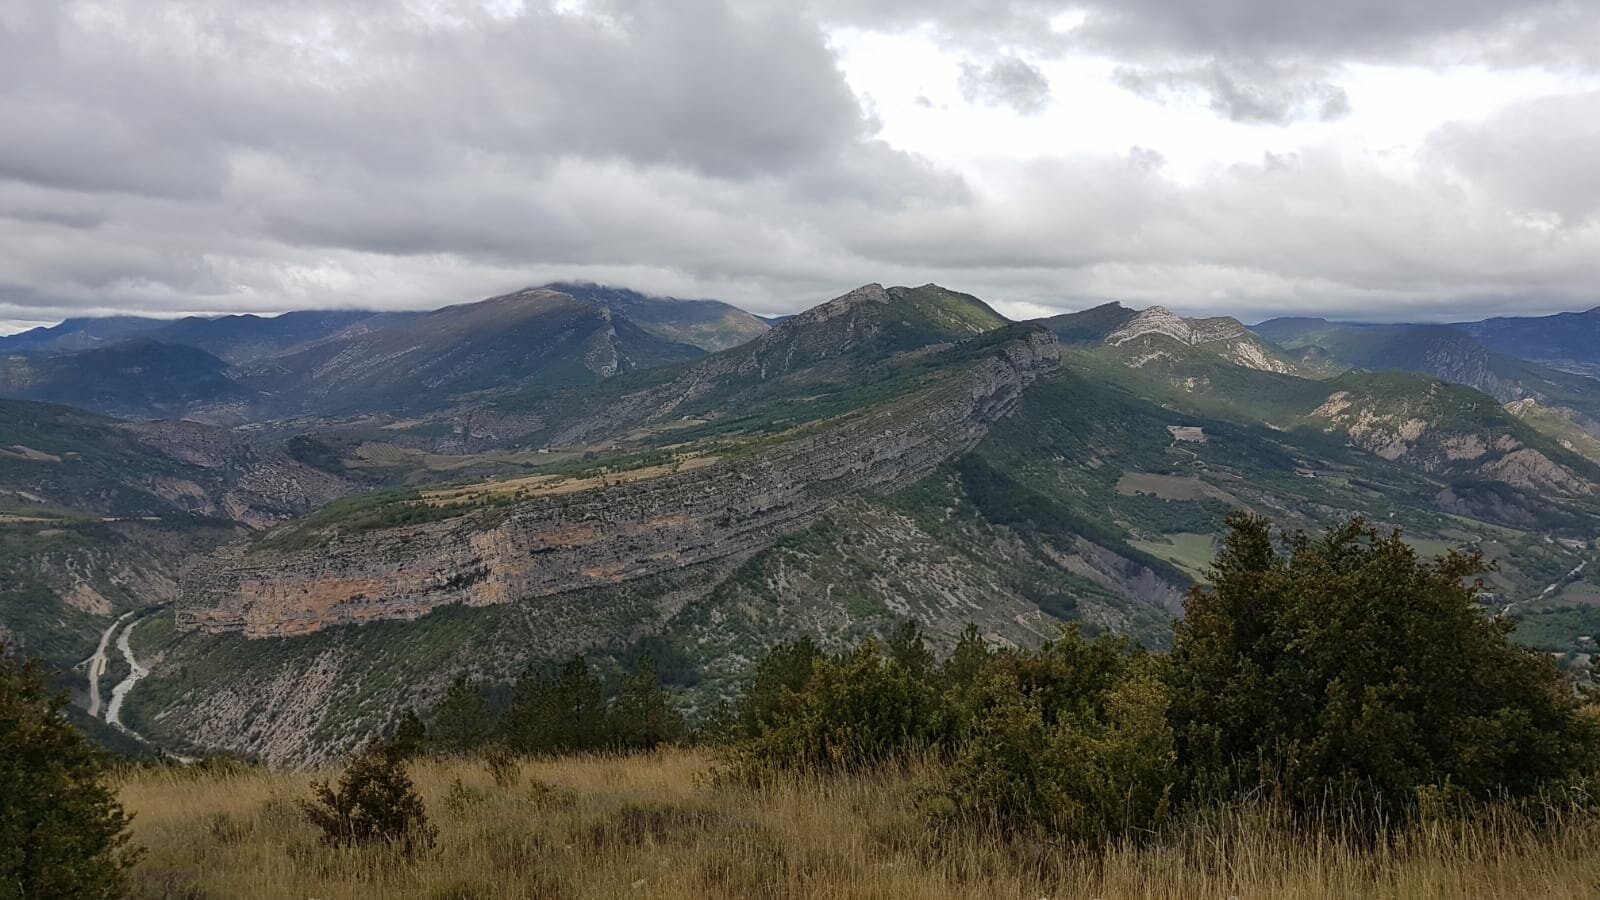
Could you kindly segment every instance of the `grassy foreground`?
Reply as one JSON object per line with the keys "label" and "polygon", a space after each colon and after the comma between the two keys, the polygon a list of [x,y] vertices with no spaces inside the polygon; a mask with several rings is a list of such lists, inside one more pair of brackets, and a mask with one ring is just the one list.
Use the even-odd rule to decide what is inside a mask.
{"label": "grassy foreground", "polygon": [[939,776],[930,764],[851,777],[790,777],[757,789],[713,783],[711,759],[694,751],[674,750],[631,757],[583,756],[521,762],[515,780],[497,785],[484,763],[471,759],[419,761],[410,770],[439,833],[438,848],[411,862],[385,850],[338,850],[323,846],[294,804],[310,794],[311,774],[256,771],[132,770],[120,780],[120,800],[134,816],[133,841],[147,851],[130,878],[135,898],[583,898],[587,897],[1026,898],[1392,897],[1397,898],[1587,898],[1600,896],[1600,824],[1575,814],[1541,837],[1509,822],[1428,826],[1380,847],[1360,847],[1331,837],[1290,833],[1261,814],[1219,812],[1139,848],[1125,846],[1090,855],[1062,847],[1006,845],[979,827],[944,836],[928,830],[916,786]]}

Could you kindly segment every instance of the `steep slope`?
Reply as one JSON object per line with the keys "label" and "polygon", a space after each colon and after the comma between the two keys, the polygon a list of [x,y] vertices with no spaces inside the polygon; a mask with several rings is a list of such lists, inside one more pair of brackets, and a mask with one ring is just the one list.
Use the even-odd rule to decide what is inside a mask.
{"label": "steep slope", "polygon": [[140,338],[68,354],[12,356],[0,361],[0,395],[13,398],[67,404],[102,413],[137,418],[179,418],[196,410],[250,402],[256,393],[228,377],[226,363],[203,350]]}
{"label": "steep slope", "polygon": [[935,377],[913,385],[891,402],[857,411],[814,427],[793,428],[769,441],[736,443],[671,454],[654,465],[565,477],[544,475],[471,487],[376,498],[276,532],[198,567],[189,579],[179,624],[212,632],[237,630],[251,636],[301,634],[335,624],[420,616],[445,603],[481,605],[531,599],[589,586],[624,583],[664,572],[747,555],[781,534],[809,525],[838,495],[905,484],[922,476],[981,437],[988,423],[1007,414],[1025,386],[1054,363],[1054,345],[1043,332],[1033,331],[1007,343],[949,350],[962,355]]}
{"label": "steep slope", "polygon": [[1434,473],[1470,474],[1548,497],[1590,497],[1600,490],[1600,467],[1556,444],[1515,418],[1491,398],[1475,390],[1415,376],[1354,373],[1328,382],[1334,393],[1307,417],[1312,423],[1345,434],[1353,443],[1386,459],[1405,461]]}
{"label": "steep slope", "polygon": [[1496,317],[1477,322],[1459,323],[1456,327],[1472,336],[1490,350],[1557,369],[1587,375],[1600,375],[1600,306],[1583,312],[1568,312],[1542,317]]}
{"label": "steep slope", "polygon": [[577,299],[552,289],[530,289],[513,294],[443,309],[392,324],[338,336],[298,352],[238,368],[239,381],[276,397],[283,406],[329,413],[418,410],[439,407],[470,393],[535,386],[541,390],[594,382],[630,371],[702,356],[701,350],[653,336],[606,306]]}
{"label": "steep slope", "polygon": [[1204,353],[1245,368],[1284,374],[1294,373],[1294,365],[1232,318],[1186,319],[1158,306],[1141,311],[1105,338],[1104,344],[1118,349],[1129,356],[1133,366],[1169,365],[1188,355]]}
{"label": "steep slope", "polygon": [[1446,325],[1371,325],[1329,322],[1318,319],[1276,319],[1254,326],[1256,333],[1290,350],[1316,346],[1351,366],[1378,371],[1401,370],[1425,374],[1472,387],[1504,403],[1530,398],[1594,434],[1600,434],[1600,382],[1489,350],[1463,329]]}
{"label": "steep slope", "polygon": [[1197,319],[1180,317],[1160,305],[1136,312],[1114,302],[1079,312],[1035,321],[1057,335],[1064,345],[1105,346],[1117,349],[1133,367],[1153,366],[1155,370],[1177,370],[1199,361],[1219,359],[1230,364],[1256,370],[1288,374],[1298,372],[1294,362],[1247,330],[1238,320],[1228,317]]}
{"label": "steep slope", "polygon": [[239,534],[242,526],[265,525],[306,512],[351,489],[350,485],[301,465],[278,452],[251,448],[226,431],[192,424],[131,425],[66,407],[16,401],[0,401],[0,628],[20,647],[71,666],[88,654],[100,629],[120,612],[173,600],[179,566],[187,559]]}
{"label": "steep slope", "polygon": [[766,321],[735,306],[717,300],[688,300],[652,296],[626,289],[588,283],[563,283],[546,284],[546,289],[557,291],[587,302],[605,305],[622,314],[642,328],[670,341],[698,347],[710,353],[741,345],[764,334],[771,327]]}

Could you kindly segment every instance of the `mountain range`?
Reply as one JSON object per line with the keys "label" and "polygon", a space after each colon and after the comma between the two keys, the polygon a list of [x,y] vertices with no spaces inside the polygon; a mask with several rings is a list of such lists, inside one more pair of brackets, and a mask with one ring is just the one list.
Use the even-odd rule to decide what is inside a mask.
{"label": "mountain range", "polygon": [[[1588,581],[1600,514],[1600,384],[1582,373],[1600,354],[1562,336],[1596,313],[1451,325],[1369,325],[1280,318],[1256,325],[1111,304],[1031,322],[1011,322],[977,297],[940,287],[864,286],[775,322],[715,301],[675,301],[599,285],[555,284],[423,313],[323,312],[178,320],[79,320],[2,339],[0,470],[0,627],[11,642],[71,669],[120,626],[149,674],[125,700],[123,723],[166,747],[236,752],[291,766],[347,751],[400,708],[428,706],[457,674],[503,682],[526,666],[581,651],[614,668],[649,652],[686,707],[707,711],[742,683],[751,661],[777,642],[807,635],[833,648],[913,619],[945,647],[971,622],[996,644],[1031,644],[1071,621],[1164,646],[1188,587],[1202,581],[1225,513],[1246,507],[1288,528],[1322,528],[1355,514],[1398,527],[1428,554],[1465,546],[1497,561],[1482,594],[1487,608],[1516,618],[1520,639],[1580,659],[1600,618],[1600,582]],[[87,695],[81,669],[63,681]]]}

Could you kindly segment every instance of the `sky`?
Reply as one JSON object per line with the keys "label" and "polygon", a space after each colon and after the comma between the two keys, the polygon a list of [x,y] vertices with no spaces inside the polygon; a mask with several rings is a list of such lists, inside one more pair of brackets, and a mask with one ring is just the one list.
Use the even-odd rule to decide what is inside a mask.
{"label": "sky", "polygon": [[0,332],[91,314],[271,313],[304,308],[431,308],[556,280],[593,280],[666,295],[723,299],[764,315],[796,311],[868,282],[943,285],[978,295],[1013,317],[1053,314],[1109,301],[1255,320],[1287,314],[1378,320],[1450,320],[1600,306],[1600,0],[1020,0],[274,0],[0,0]]}

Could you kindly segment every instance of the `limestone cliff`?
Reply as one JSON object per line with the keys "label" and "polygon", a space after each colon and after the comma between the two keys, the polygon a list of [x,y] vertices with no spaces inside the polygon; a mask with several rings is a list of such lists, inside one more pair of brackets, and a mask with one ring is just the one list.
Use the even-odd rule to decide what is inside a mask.
{"label": "limestone cliff", "polygon": [[961,366],[897,399],[826,424],[803,428],[761,453],[720,460],[710,466],[572,493],[542,495],[443,521],[343,535],[330,544],[285,552],[238,544],[202,561],[185,574],[178,612],[179,627],[212,633],[239,632],[252,637],[307,634],[335,624],[415,618],[446,604],[486,605],[535,600],[573,590],[615,584],[755,552],[780,535],[808,525],[840,494],[898,487],[924,476],[942,461],[977,444],[993,421],[1010,414],[1028,383],[1056,366],[1056,340],[1044,330],[1030,330],[994,344]]}

